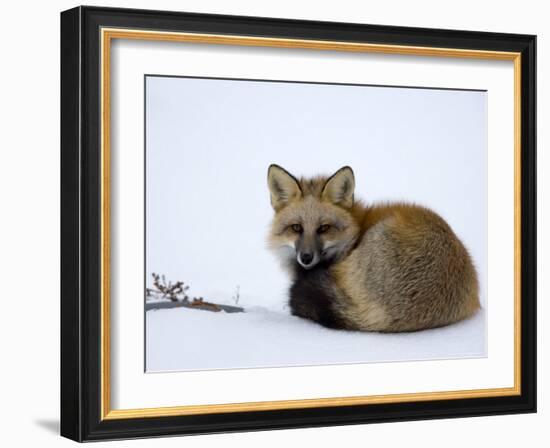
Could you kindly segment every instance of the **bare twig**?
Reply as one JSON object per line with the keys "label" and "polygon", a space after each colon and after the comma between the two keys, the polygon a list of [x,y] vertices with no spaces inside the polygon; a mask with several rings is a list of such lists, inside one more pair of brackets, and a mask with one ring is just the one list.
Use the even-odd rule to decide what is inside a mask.
{"label": "bare twig", "polygon": [[237,285],[236,287],[235,296],[234,294],[233,299],[236,305],[239,303],[240,297],[240,285]]}
{"label": "bare twig", "polygon": [[164,275],[160,276],[156,273],[152,273],[154,288],[146,288],[146,294],[148,297],[167,298],[172,301],[188,301],[189,299],[186,293],[189,288],[181,281],[174,283],[170,282],[166,282],[166,279]]}
{"label": "bare twig", "polygon": [[[181,306],[217,312],[221,311],[232,312],[244,312],[243,308],[225,305],[221,305],[214,303],[205,301],[203,297],[195,297],[191,298],[186,294],[190,287],[180,280],[174,283],[170,281],[167,282],[165,276],[154,273],[152,273],[153,281],[153,288],[146,288],[146,297],[160,299],[168,299],[170,302],[160,301],[162,302],[154,302],[146,303],[146,310],[153,309],[168,308]],[[236,294],[234,297],[235,303],[238,304],[240,296],[240,287],[237,285]],[[171,302],[173,306],[167,306]]]}

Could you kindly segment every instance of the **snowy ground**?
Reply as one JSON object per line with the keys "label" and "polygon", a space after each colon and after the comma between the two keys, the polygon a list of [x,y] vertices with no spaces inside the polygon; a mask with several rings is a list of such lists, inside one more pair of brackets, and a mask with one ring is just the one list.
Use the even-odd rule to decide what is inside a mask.
{"label": "snowy ground", "polygon": [[356,196],[370,203],[390,201],[413,201],[431,208],[445,218],[472,255],[480,279],[480,300],[487,313],[487,93],[467,91],[202,79],[148,76],[146,80],[146,281],[151,288],[152,272],[164,274],[169,281],[181,280],[190,286],[189,297],[203,297],[208,302],[245,307],[246,313],[225,314],[184,308],[146,312],[146,363],[149,371],[240,368],[486,356],[485,314],[447,328],[407,334],[372,334],[330,330],[291,316],[286,305],[290,281],[265,242],[273,215],[266,183],[268,165],[278,163],[296,175],[330,174],[346,164],[353,167],[356,177]]}
{"label": "snowy ground", "polygon": [[366,333],[327,329],[309,321],[291,315],[287,312],[252,306],[246,313],[235,313],[213,312],[183,308],[150,311],[146,312],[146,363],[148,372],[176,370],[199,370],[314,365],[324,364],[401,361],[482,357],[486,355],[485,310],[481,311],[471,319],[447,327],[412,333],[390,334]]}

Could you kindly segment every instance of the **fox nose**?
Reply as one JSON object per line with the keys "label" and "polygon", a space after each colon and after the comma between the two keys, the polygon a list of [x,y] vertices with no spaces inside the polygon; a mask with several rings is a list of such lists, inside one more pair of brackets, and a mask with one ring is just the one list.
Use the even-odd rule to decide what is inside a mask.
{"label": "fox nose", "polygon": [[303,264],[305,265],[309,265],[312,261],[313,259],[313,255],[310,253],[301,253],[300,255],[300,259]]}

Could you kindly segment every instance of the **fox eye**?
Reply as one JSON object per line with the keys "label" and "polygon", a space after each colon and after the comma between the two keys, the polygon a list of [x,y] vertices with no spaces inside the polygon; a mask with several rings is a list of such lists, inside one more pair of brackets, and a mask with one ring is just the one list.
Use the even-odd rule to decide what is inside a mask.
{"label": "fox eye", "polygon": [[292,230],[296,233],[302,233],[303,230],[302,225],[298,224],[295,224],[291,225]]}
{"label": "fox eye", "polygon": [[327,224],[323,224],[325,225],[321,225],[317,230],[317,233],[320,234],[326,233],[330,228],[331,226]]}

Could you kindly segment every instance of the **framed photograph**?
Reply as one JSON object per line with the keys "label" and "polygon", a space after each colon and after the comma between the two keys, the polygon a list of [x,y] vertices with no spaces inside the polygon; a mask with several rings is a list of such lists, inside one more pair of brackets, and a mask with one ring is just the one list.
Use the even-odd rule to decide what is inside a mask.
{"label": "framed photograph", "polygon": [[62,235],[61,434],[78,441],[536,412],[536,321],[535,36],[526,35],[87,7],[79,7],[61,13],[61,229]]}

